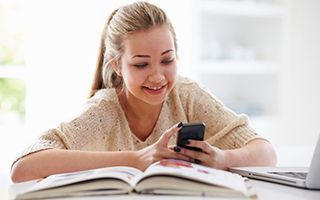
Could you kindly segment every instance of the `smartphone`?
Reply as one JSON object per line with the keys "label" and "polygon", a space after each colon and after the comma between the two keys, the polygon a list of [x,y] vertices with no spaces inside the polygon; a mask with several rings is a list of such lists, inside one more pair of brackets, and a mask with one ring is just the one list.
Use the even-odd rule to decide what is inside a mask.
{"label": "smartphone", "polygon": [[178,132],[177,142],[177,146],[193,150],[198,151],[202,151],[202,149],[195,147],[186,146],[189,139],[194,140],[198,140],[203,141],[204,137],[205,129],[205,124],[202,122],[195,122],[191,123],[183,123],[182,127]]}

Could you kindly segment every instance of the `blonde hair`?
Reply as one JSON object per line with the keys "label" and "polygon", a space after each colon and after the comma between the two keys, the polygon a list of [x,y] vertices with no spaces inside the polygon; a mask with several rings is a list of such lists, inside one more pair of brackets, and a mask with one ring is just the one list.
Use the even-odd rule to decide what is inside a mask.
{"label": "blonde hair", "polygon": [[120,63],[121,55],[121,51],[123,40],[129,35],[135,32],[149,29],[150,28],[158,26],[167,25],[172,34],[174,41],[175,51],[177,48],[176,35],[172,25],[165,12],[161,8],[146,2],[137,2],[121,7],[113,11],[109,17],[102,33],[94,78],[88,97],[92,97],[98,89],[107,88],[116,88],[123,87],[123,82],[122,78],[116,74],[111,65],[112,62]]}

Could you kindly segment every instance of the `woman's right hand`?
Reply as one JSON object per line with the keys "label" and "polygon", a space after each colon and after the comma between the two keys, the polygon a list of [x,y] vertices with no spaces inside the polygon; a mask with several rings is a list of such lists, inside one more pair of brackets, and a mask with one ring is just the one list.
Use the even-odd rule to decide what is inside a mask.
{"label": "woman's right hand", "polygon": [[173,126],[164,132],[157,142],[151,145],[140,150],[136,151],[137,160],[136,167],[139,169],[144,171],[148,166],[160,160],[170,158],[175,159],[179,159],[188,161],[192,160],[188,157],[179,153],[175,152],[172,146],[171,148],[168,144],[171,137],[178,132],[181,127],[182,123],[178,123]]}

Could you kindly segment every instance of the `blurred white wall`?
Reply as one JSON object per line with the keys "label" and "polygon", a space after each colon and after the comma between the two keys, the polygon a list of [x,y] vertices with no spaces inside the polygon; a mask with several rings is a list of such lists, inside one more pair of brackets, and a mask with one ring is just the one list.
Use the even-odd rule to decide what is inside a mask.
{"label": "blurred white wall", "polygon": [[277,134],[277,143],[297,146],[302,145],[314,145],[320,133],[320,26],[319,22],[320,16],[320,1],[316,0],[294,0],[288,1],[289,11],[288,25],[286,30],[284,55],[284,64],[281,69],[280,84],[280,102],[279,109],[280,113],[279,124],[279,130]]}
{"label": "blurred white wall", "polygon": [[28,73],[27,80],[27,111],[26,122],[30,135],[37,135],[41,132],[51,127],[55,127],[59,123],[71,117],[78,111],[85,99],[93,76],[93,70],[95,65],[99,42],[100,34],[107,16],[116,5],[115,1],[66,1],[48,1],[32,0],[26,7],[27,20],[26,24],[27,38],[27,69]]}

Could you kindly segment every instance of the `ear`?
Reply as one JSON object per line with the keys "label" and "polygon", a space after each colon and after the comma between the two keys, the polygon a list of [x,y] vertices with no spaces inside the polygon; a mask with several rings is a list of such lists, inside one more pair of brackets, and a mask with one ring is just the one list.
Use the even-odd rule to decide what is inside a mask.
{"label": "ear", "polygon": [[118,63],[118,62],[113,59],[112,59],[110,63],[111,65],[111,66],[116,73],[117,75],[121,77],[122,76],[121,69]]}

